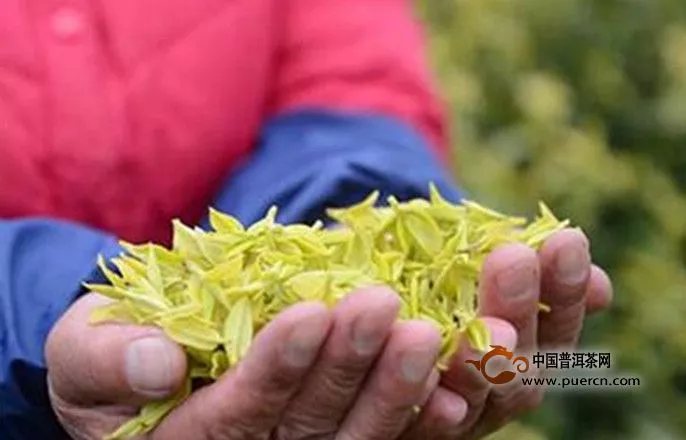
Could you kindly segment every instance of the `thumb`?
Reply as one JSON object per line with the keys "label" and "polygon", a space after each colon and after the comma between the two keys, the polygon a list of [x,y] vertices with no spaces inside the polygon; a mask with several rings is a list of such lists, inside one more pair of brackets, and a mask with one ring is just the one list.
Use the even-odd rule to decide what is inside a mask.
{"label": "thumb", "polygon": [[48,371],[48,379],[52,393],[64,401],[74,405],[117,404],[139,405],[146,401],[163,398],[172,394],[182,386],[187,368],[187,360],[181,348],[169,339],[158,328],[119,324],[108,324],[90,325],[89,319],[94,309],[110,302],[106,297],[89,293],[77,301],[65,314],[51,331],[46,344],[46,360]]}

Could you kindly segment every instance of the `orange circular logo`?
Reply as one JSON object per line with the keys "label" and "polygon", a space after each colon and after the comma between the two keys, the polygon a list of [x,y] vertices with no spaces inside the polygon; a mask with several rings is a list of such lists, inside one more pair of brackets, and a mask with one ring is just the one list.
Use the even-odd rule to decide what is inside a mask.
{"label": "orange circular logo", "polygon": [[500,346],[491,346],[492,350],[485,354],[480,361],[472,360],[467,360],[466,363],[474,366],[483,376],[487,381],[493,384],[504,384],[513,380],[516,376],[516,372],[509,370],[502,371],[494,376],[490,376],[487,372],[487,363],[492,359],[496,357],[503,357],[511,361],[511,363],[519,373],[525,373],[529,368],[529,362],[527,358],[522,356],[514,357],[513,353],[509,351],[504,347]]}

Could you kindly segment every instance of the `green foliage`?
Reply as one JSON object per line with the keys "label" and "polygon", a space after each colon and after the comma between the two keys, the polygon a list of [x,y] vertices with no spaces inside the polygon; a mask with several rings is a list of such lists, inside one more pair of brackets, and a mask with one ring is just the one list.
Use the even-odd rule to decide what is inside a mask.
{"label": "green foliage", "polygon": [[583,344],[612,349],[619,368],[642,376],[643,386],[639,392],[616,394],[563,394],[547,399],[544,409],[527,421],[536,436],[524,434],[515,438],[602,439],[685,438],[686,430],[686,194],[686,1],[672,0],[425,0],[420,6],[429,26],[431,51],[452,111],[457,151],[456,172],[473,199],[509,212],[523,212],[540,199],[548,200],[555,211],[573,219],[590,235],[595,261],[608,270],[615,284],[616,301],[611,311],[589,320]]}

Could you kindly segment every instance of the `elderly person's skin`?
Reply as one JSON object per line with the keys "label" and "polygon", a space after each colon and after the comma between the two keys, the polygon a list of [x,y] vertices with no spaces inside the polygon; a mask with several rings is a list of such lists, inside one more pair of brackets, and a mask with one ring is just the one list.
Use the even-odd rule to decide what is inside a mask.
{"label": "elderly person's skin", "polygon": [[[396,439],[411,440],[480,438],[503,425],[508,420],[541,404],[543,391],[519,386],[490,387],[464,360],[472,356],[465,347],[456,355],[449,370],[440,376],[433,368],[440,343],[437,330],[425,322],[395,322],[399,306],[398,296],[386,288],[374,287],[355,292],[330,311],[318,303],[299,304],[283,312],[258,335],[245,360],[218,381],[196,392],[145,438],[153,440],[176,439],[219,440],[258,439],[334,439],[349,440]],[[76,439],[100,439],[136,413],[142,403],[172,394],[183,381],[187,365],[182,350],[156,329],[117,325],[89,326],[87,322],[92,309],[107,300],[89,294],[76,303],[52,331],[46,348],[52,404],[66,430]],[[585,314],[608,306],[611,298],[611,284],[603,271],[591,264],[587,239],[576,230],[564,230],[550,238],[539,253],[521,245],[508,245],[495,250],[487,259],[480,284],[481,311],[493,335],[493,343],[523,351],[574,346],[578,340]],[[552,306],[551,313],[537,313],[538,299]],[[418,404],[422,409],[418,415],[412,409]]]}

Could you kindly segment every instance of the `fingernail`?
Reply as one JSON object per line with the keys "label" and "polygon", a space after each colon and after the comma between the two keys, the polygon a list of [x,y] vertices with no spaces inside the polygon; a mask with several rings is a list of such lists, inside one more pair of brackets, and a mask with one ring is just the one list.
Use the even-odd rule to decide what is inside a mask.
{"label": "fingernail", "polygon": [[587,250],[581,246],[577,246],[562,250],[558,254],[556,262],[556,277],[559,283],[570,286],[577,285],[585,281],[589,275],[590,265],[590,257]]}
{"label": "fingernail", "polygon": [[484,318],[487,326],[491,334],[491,345],[495,345],[504,347],[510,350],[514,349],[517,343],[517,333],[514,327],[506,322],[499,319],[488,318]]}
{"label": "fingernail", "polygon": [[529,264],[518,264],[498,275],[497,281],[499,290],[507,299],[514,300],[525,297],[534,296],[538,283],[536,268]]}
{"label": "fingernail", "polygon": [[397,310],[399,306],[399,301],[397,295],[392,290],[384,289],[374,293],[379,296],[373,299],[377,304],[368,304],[367,309],[362,312],[353,325],[352,334],[352,339],[353,347],[357,354],[361,356],[367,356],[372,354],[379,350],[385,339],[386,335],[387,323],[379,319],[379,307],[393,307]]}
{"label": "fingernail", "polygon": [[125,359],[125,373],[130,386],[136,392],[153,397],[163,395],[172,391],[175,387],[175,379],[180,367],[177,362],[178,355],[176,347],[171,342],[159,337],[146,337],[132,342],[127,348]]}
{"label": "fingernail", "polygon": [[309,365],[314,361],[323,342],[326,336],[329,325],[329,320],[327,315],[322,314],[310,318],[306,325],[300,325],[292,332],[286,346],[285,355],[288,362],[295,367],[305,367]]}
{"label": "fingernail", "polygon": [[444,417],[449,421],[451,425],[456,425],[460,423],[464,420],[467,415],[468,409],[468,405],[465,399],[458,395],[452,394],[450,399],[445,399],[444,403],[443,408]]}
{"label": "fingernail", "polygon": [[434,365],[435,361],[435,350],[418,349],[406,353],[403,355],[401,363],[401,369],[403,377],[408,383],[418,383],[426,379]]}

